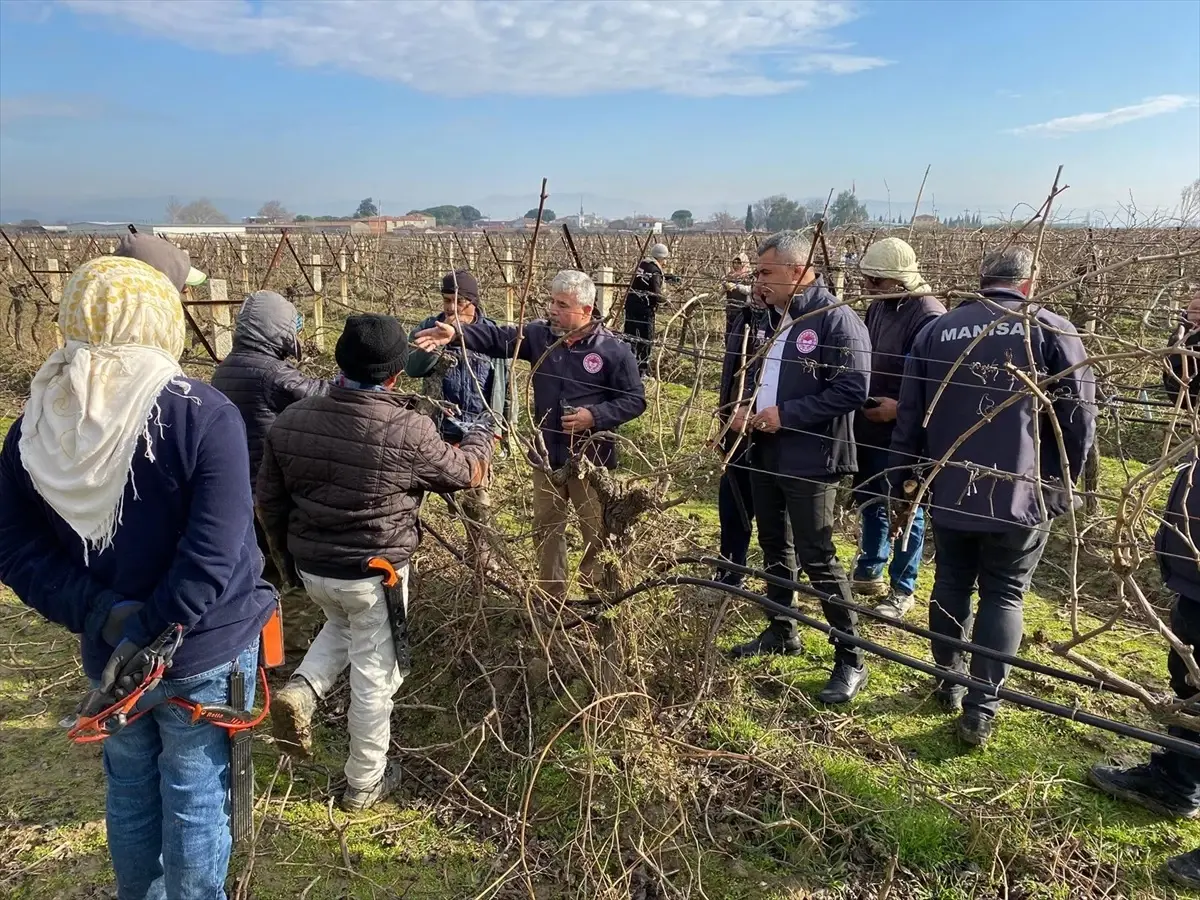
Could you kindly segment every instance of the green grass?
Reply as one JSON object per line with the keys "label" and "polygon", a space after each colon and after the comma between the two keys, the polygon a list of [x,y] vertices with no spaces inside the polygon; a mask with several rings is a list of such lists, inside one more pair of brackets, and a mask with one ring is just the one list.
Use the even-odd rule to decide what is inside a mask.
{"label": "green grass", "polygon": [[[1166,822],[1087,787],[1086,769],[1099,760],[1143,760],[1148,749],[1132,741],[1007,704],[991,744],[968,753],[953,734],[953,718],[936,709],[927,679],[900,665],[874,661],[869,688],[848,709],[822,710],[809,699],[826,678],[833,650],[818,633],[808,631],[800,657],[717,664],[723,689],[700,706],[690,728],[676,736],[715,752],[760,757],[809,787],[800,794],[718,780],[717,771],[679,762],[665,744],[633,758],[584,741],[578,728],[564,733],[547,757],[533,790],[529,836],[548,853],[572,842],[597,804],[614,802],[604,786],[620,781],[627,787],[620,798],[646,816],[673,794],[713,779],[721,789],[705,802],[713,817],[696,828],[695,880],[713,900],[798,900],[825,889],[830,897],[876,896],[894,859],[894,897],[954,900],[1000,896],[1006,871],[1008,896],[1053,900],[1097,896],[1106,887],[1138,900],[1178,897],[1159,875],[1164,858],[1200,846],[1200,824]],[[335,813],[354,872],[348,871],[326,805],[345,756],[344,709],[318,730],[315,760],[273,779],[277,754],[261,741],[256,754],[262,825],[251,881],[255,896],[324,899],[397,895],[409,898],[474,897],[517,861],[504,832],[450,801],[418,757],[397,801],[357,818]],[[103,838],[103,782],[97,748],[71,746],[57,723],[85,687],[72,637],[35,616],[0,591],[0,802],[6,823],[0,857],[0,895],[22,898],[84,898],[111,881]],[[397,710],[395,735],[408,747],[455,740],[474,720],[480,698],[462,690],[477,673],[473,662],[442,658],[457,646],[453,635],[427,636],[431,643],[416,656],[420,670],[398,700],[441,707],[443,711]],[[672,488],[691,498],[673,511],[708,546],[716,546],[715,455],[701,448],[713,399],[706,393],[689,422],[684,441],[688,462],[673,474]],[[462,763],[470,789],[513,816],[520,803],[533,766],[499,751],[491,738],[468,766],[464,749],[429,754],[451,768]],[[1091,658],[1127,676],[1165,691],[1165,648],[1139,628],[1120,626],[1084,647]],[[1045,565],[1027,599],[1025,657],[1063,666],[1050,647],[1071,633],[1059,586]],[[1142,725],[1151,724],[1136,703],[1016,671],[1008,684],[1021,691]],[[689,391],[677,385],[651,386],[653,411],[623,431],[654,464],[660,436],[670,452],[676,411]],[[649,596],[644,602],[691,634],[703,634],[714,608],[683,589]],[[532,695],[534,755],[574,708],[549,684]],[[470,604],[436,571],[424,577],[419,603],[461,609]],[[520,631],[519,617],[494,618],[486,647],[504,664]],[[739,609],[716,640],[723,649],[756,633],[762,622],[752,609]],[[867,635],[922,660],[929,658],[926,642],[877,625],[866,625]],[[537,878],[540,899],[573,896],[570,868]],[[503,528],[524,531],[522,481],[515,476],[503,487],[519,500],[502,514]],[[1094,627],[1108,598],[1100,581],[1094,584],[1080,628]],[[1118,461],[1103,460],[1103,489],[1116,493],[1128,476]],[[571,672],[567,685],[577,704],[594,698],[587,680]],[[934,567],[923,567],[917,595],[928,597]],[[719,816],[723,803],[765,824]],[[843,564],[852,560],[854,545],[845,539],[838,545]],[[616,612],[617,623],[639,621],[637,608]],[[586,772],[595,773],[596,796],[583,794]],[[234,878],[248,866],[244,850],[230,869]],[[505,740],[523,748],[526,735],[505,732]],[[1077,879],[1080,871],[1094,873],[1095,889]],[[635,472],[646,465],[625,453]],[[924,602],[909,620],[923,621]]]}

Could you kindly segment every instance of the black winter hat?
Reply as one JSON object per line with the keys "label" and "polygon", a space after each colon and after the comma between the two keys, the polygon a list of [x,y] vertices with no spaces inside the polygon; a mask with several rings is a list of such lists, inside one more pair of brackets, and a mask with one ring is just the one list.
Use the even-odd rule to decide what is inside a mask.
{"label": "black winter hat", "polygon": [[335,360],[343,373],[352,380],[367,384],[381,384],[404,369],[408,347],[407,337],[401,324],[395,317],[373,314],[349,316],[335,347]]}
{"label": "black winter hat", "polygon": [[460,299],[468,300],[475,305],[479,306],[479,291],[477,279],[469,270],[459,269],[444,276],[441,283],[441,294],[446,295],[457,295]]}

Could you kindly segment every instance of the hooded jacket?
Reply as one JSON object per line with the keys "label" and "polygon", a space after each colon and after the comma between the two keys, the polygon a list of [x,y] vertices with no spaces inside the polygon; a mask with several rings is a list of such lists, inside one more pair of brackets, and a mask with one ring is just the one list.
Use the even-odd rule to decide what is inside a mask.
{"label": "hooded jacket", "polygon": [[[931,490],[932,519],[942,527],[975,532],[1002,532],[1015,527],[1033,527],[1067,511],[1065,479],[1077,480],[1095,435],[1095,383],[1085,348],[1073,325],[1063,317],[1037,306],[1027,307],[1033,318],[1028,327],[1021,313],[1029,303],[1017,290],[987,287],[979,292],[991,302],[968,300],[927,324],[917,337],[905,367],[889,463],[891,485],[897,490],[912,473],[949,454],[949,462],[935,475]],[[1038,415],[1028,389],[1004,369],[1009,362],[1028,373],[1032,363],[1051,400],[1068,458],[1062,459],[1047,410]],[[1023,395],[960,442],[962,436],[1015,394]],[[947,386],[933,405],[943,380]]]}
{"label": "hooded jacket", "polygon": [[1197,459],[1193,457],[1180,466],[1169,495],[1164,516],[1155,538],[1155,553],[1163,581],[1167,588],[1193,604],[1200,606],[1200,565],[1192,548],[1200,538],[1200,530],[1195,526],[1200,519],[1200,474],[1197,470]]}
{"label": "hooded jacket", "polygon": [[[854,414],[867,399],[870,376],[870,343],[865,325],[853,310],[839,303],[820,277],[794,298],[788,310],[791,322],[777,338],[782,341],[776,398],[781,427],[777,434],[752,434],[751,457],[756,465],[782,475],[800,477],[828,477],[857,473],[857,458],[853,430]],[[755,363],[746,384],[745,396],[752,394],[761,378],[765,357]],[[776,309],[770,307],[767,343],[772,343],[783,318]]]}
{"label": "hooded jacket", "polygon": [[[500,435],[506,418],[507,386],[512,362],[507,359],[495,359],[481,353],[466,350],[459,345],[446,348],[445,352],[455,356],[458,362],[442,376],[442,397],[459,408],[460,415],[443,417],[439,424],[442,438],[453,443],[459,443],[470,426],[484,424]],[[416,334],[446,320],[445,313],[425,318],[410,334],[405,373],[412,378],[425,378],[434,371],[438,356],[418,349],[414,343]],[[476,320],[495,325],[493,320],[485,316],[480,302],[475,300]]]}
{"label": "hooded jacket", "polygon": [[242,416],[248,438],[251,486],[255,484],[262,456],[262,445],[266,435],[279,413],[300,399],[328,394],[328,382],[306,376],[286,360],[300,354],[297,336],[297,312],[294,306],[279,294],[271,291],[259,291],[249,296],[239,310],[231,353],[219,364],[213,374],[212,385],[232,401]]}
{"label": "hooded jacket", "polygon": [[[866,311],[865,321],[872,348],[870,391],[872,397],[899,400],[905,360],[922,328],[931,320],[945,313],[945,306],[936,298],[925,294],[897,299],[875,299]],[[877,448],[886,452],[890,444],[895,422],[873,422],[860,413],[855,420],[855,437],[859,446]]]}
{"label": "hooded jacket", "polygon": [[616,442],[609,438],[590,440],[590,435],[569,434],[562,429],[562,408],[566,405],[589,409],[595,420],[592,432],[611,431],[643,414],[645,407],[644,387],[630,346],[598,323],[570,341],[555,336],[548,322],[541,320],[526,323],[522,331],[516,326],[502,326],[479,320],[462,328],[460,341],[469,349],[492,357],[512,359],[521,333],[518,357],[532,364],[533,418],[540,428],[552,469],[559,469],[582,449],[591,462],[610,468],[617,467]]}

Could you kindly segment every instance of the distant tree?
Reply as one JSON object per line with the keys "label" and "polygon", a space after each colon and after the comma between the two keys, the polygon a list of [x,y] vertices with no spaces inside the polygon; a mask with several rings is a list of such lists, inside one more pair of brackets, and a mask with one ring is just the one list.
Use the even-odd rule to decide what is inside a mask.
{"label": "distant tree", "polygon": [[228,223],[229,219],[206,198],[200,198],[179,209],[177,219],[178,223],[196,225],[223,224]]}
{"label": "distant tree", "polygon": [[476,208],[472,206],[466,205],[458,207],[460,221],[463,225],[472,226],[477,222],[484,218],[483,214]]}
{"label": "distant tree", "polygon": [[168,224],[175,224],[179,222],[179,214],[183,207],[179,200],[174,196],[170,196],[166,206],[166,215]]}
{"label": "distant tree", "polygon": [[41,227],[40,221],[35,219],[23,219],[18,223],[18,227],[27,228],[37,228]]}
{"label": "distant tree", "polygon": [[752,204],[748,204],[744,223],[744,227],[747,232],[753,232],[755,228],[755,221]]}
{"label": "distant tree", "polygon": [[374,202],[372,198],[368,197],[360,202],[354,214],[353,218],[360,219],[373,217],[379,215],[378,207]]}
{"label": "distant tree", "polygon": [[715,214],[712,220],[712,227],[716,230],[722,232],[729,232],[736,231],[740,226],[739,221],[727,212],[723,211]]}
{"label": "distant tree", "polygon": [[693,226],[693,215],[691,210],[681,209],[671,213],[670,219],[678,228],[688,228]]}
{"label": "distant tree", "polygon": [[[542,222],[552,222],[557,218],[556,213],[550,209],[542,209]],[[525,213],[524,218],[531,219],[536,219],[538,214],[537,208],[532,208]]]}
{"label": "distant tree", "polygon": [[293,219],[292,214],[277,200],[269,200],[262,205],[257,213],[257,217],[273,219],[286,222]]}
{"label": "distant tree", "polygon": [[852,191],[845,190],[839,193],[829,209],[828,224],[833,226],[848,225],[868,221],[869,217],[866,207],[860,202]]}
{"label": "distant tree", "polygon": [[753,205],[753,215],[755,227],[760,227],[772,232],[802,228],[811,223],[810,212],[801,203],[789,199],[784,195],[775,195],[759,201]]}
{"label": "distant tree", "polygon": [[313,216],[301,214],[294,217],[294,221],[298,223],[304,222],[308,222],[313,221]]}
{"label": "distant tree", "polygon": [[453,205],[443,205],[414,211],[418,213],[434,217],[437,225],[444,227],[454,227],[463,223],[461,208]]}
{"label": "distant tree", "polygon": [[1181,221],[1186,224],[1200,224],[1200,179],[1197,179],[1181,191],[1180,214]]}
{"label": "distant tree", "polygon": [[631,226],[630,222],[625,219],[617,219],[610,221],[607,225],[608,230],[616,231],[629,230]]}

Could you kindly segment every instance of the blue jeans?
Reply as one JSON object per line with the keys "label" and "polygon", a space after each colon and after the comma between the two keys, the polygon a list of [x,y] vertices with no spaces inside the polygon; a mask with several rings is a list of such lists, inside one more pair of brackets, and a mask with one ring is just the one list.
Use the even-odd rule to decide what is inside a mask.
{"label": "blue jeans", "polygon": [[888,540],[889,520],[886,498],[888,494],[885,471],[888,459],[888,450],[860,445],[857,450],[859,471],[855,478],[853,493],[855,503],[862,508],[860,549],[853,575],[854,580],[874,580],[880,578],[891,557],[889,576],[892,587],[902,593],[911,595],[914,591],[923,551],[925,527],[925,510],[919,507],[916,511],[906,548],[902,539],[892,542]]}
{"label": "blue jeans", "polygon": [[[191,725],[186,710],[164,701],[173,696],[210,704],[230,703],[229,682],[233,661],[197,675],[180,679],[166,679],[140,700],[137,710],[146,709],[146,714],[103,742],[103,763],[107,781],[106,823],[108,844],[117,882],[118,900],[223,900],[231,849],[229,790],[230,742],[226,730],[203,723]],[[256,683],[258,639],[236,659],[246,678],[245,704],[252,704]]]}

